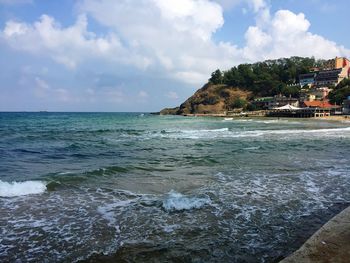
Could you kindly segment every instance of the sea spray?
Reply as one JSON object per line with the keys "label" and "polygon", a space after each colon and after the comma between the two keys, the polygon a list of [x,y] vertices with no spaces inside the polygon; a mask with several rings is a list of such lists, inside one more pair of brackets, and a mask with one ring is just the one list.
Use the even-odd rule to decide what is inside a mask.
{"label": "sea spray", "polygon": [[189,197],[177,192],[173,190],[171,190],[167,195],[167,196],[163,201],[162,207],[167,211],[169,212],[174,211],[178,211],[194,209],[198,209],[202,207],[207,204],[211,204],[211,200],[207,197],[203,198],[195,197]]}
{"label": "sea spray", "polygon": [[9,183],[10,182],[4,182],[0,180],[0,197],[12,197],[28,195],[33,194],[39,194],[45,192],[46,188],[46,184],[44,182],[38,181],[13,182]]}

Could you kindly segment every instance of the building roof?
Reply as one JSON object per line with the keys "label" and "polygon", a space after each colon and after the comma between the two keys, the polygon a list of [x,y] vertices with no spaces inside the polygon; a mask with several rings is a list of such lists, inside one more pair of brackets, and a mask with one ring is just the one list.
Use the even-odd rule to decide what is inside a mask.
{"label": "building roof", "polygon": [[281,107],[278,107],[273,109],[280,110],[298,110],[302,108],[295,107],[289,104],[286,105]]}
{"label": "building roof", "polygon": [[312,101],[304,101],[304,103],[306,107],[315,108],[335,108],[340,107],[329,103],[329,101],[325,100],[321,101],[319,100],[316,100]]}

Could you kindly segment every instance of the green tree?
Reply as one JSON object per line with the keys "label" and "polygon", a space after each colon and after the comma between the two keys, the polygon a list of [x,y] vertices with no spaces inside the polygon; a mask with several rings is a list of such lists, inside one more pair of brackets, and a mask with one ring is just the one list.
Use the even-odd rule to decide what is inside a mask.
{"label": "green tree", "polygon": [[340,105],[345,99],[350,96],[350,79],[345,79],[339,83],[329,94],[328,97],[331,103]]}
{"label": "green tree", "polygon": [[298,97],[300,96],[300,92],[301,90],[299,84],[298,86],[294,85],[296,86],[284,86],[281,91],[282,94],[286,96]]}
{"label": "green tree", "polygon": [[243,64],[233,67],[226,71],[215,70],[212,74],[209,83],[216,84],[224,84],[228,86],[240,88],[252,92],[253,96],[272,96],[281,93],[295,97],[299,96],[300,89],[296,85],[299,81],[299,75],[309,72],[310,68],[323,65],[326,62],[322,60],[316,60],[313,58],[292,57],[290,58],[283,58],[275,60],[269,60],[252,64]]}
{"label": "green tree", "polygon": [[216,85],[218,84],[222,84],[223,82],[223,76],[222,72],[218,69],[211,74],[211,79],[210,77],[209,82]]}
{"label": "green tree", "polygon": [[234,99],[230,106],[232,108],[245,108],[247,106],[247,102],[246,100],[239,97],[238,97]]}

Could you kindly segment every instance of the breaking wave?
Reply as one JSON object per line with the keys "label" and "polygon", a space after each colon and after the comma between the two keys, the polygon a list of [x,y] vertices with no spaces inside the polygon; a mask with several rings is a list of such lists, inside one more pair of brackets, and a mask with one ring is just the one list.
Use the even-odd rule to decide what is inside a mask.
{"label": "breaking wave", "polygon": [[290,136],[297,135],[298,137],[301,135],[318,134],[319,137],[325,136],[329,137],[336,136],[346,136],[350,135],[350,127],[346,127],[344,128],[338,128],[316,129],[293,129],[275,130],[271,129],[267,130],[231,130],[227,128],[208,130],[187,130],[163,132],[160,136],[165,137],[171,138],[192,139],[218,138],[237,138],[254,137],[277,136],[281,136],[286,135]]}
{"label": "breaking wave", "polygon": [[181,211],[185,210],[198,209],[202,207],[207,204],[211,204],[211,200],[208,198],[188,197],[177,192],[173,190],[171,190],[168,194],[167,198],[163,201],[162,207],[167,211],[169,212],[174,211]]}
{"label": "breaking wave", "polygon": [[28,195],[33,194],[40,194],[46,191],[46,185],[44,182],[38,181],[13,182],[4,182],[0,180],[0,197],[12,197]]}

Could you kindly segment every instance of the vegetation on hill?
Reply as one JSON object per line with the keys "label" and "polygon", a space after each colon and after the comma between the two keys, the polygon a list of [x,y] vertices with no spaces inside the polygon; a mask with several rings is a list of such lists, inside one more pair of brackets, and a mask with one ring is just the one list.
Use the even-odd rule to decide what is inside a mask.
{"label": "vegetation on hill", "polygon": [[[300,97],[301,89],[299,82],[299,74],[309,73],[311,68],[323,68],[328,61],[326,60],[317,60],[314,58],[292,57],[249,64],[242,64],[225,71],[222,71],[218,69],[213,72],[207,83],[192,96],[177,108],[170,109],[168,108],[161,111],[160,114],[198,114],[221,113],[239,108],[245,110],[256,110],[255,104],[249,102],[255,98],[260,97],[272,96],[280,94],[293,97]],[[350,80],[344,80],[329,95],[330,101],[339,105],[347,96],[350,96]]]}
{"label": "vegetation on hill", "polygon": [[280,94],[287,95],[298,96],[300,91],[300,86],[295,83],[299,83],[298,75],[308,73],[312,67],[322,66],[322,64],[326,62],[323,60],[316,60],[312,58],[292,57],[290,58],[285,58],[274,60],[269,60],[252,64],[242,64],[238,66],[222,72],[218,69],[212,73],[209,83],[216,84],[223,84],[244,89],[251,92],[256,96],[270,96]]}
{"label": "vegetation on hill", "polygon": [[350,79],[344,79],[330,92],[328,96],[331,103],[339,105],[341,105],[342,102],[350,96]]}

